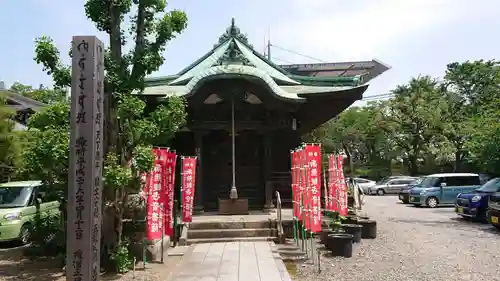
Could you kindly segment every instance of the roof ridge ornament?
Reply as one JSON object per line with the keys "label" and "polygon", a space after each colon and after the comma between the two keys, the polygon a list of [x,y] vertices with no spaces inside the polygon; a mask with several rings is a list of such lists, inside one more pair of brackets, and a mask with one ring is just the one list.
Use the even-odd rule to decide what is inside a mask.
{"label": "roof ridge ornament", "polygon": [[217,46],[224,42],[230,38],[233,38],[239,40],[239,41],[249,45],[247,35],[243,33],[241,33],[240,28],[235,25],[235,18],[233,17],[231,21],[231,24],[226,30],[219,38],[218,43],[214,45]]}

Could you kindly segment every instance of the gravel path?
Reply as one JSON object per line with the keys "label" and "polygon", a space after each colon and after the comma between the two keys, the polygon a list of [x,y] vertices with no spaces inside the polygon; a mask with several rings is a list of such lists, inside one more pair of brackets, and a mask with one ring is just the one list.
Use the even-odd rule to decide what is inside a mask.
{"label": "gravel path", "polygon": [[359,245],[355,245],[353,256],[351,259],[322,257],[322,274],[314,273],[314,267],[309,265],[299,266],[296,280],[301,281],[339,280],[374,281],[409,280],[413,281],[426,280],[451,280],[455,281],[464,280],[470,281],[477,280],[500,280],[500,233],[489,226],[459,219],[455,214],[452,208],[439,208],[435,209],[417,208],[401,204],[393,196],[368,197],[366,201],[365,210],[369,216],[377,221],[378,227],[378,237],[374,240],[364,240]]}

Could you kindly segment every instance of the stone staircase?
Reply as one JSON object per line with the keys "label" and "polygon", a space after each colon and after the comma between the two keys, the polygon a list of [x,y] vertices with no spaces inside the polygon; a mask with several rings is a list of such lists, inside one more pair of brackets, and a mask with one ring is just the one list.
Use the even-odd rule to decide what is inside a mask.
{"label": "stone staircase", "polygon": [[283,244],[277,244],[273,245],[272,249],[273,253],[278,254],[284,262],[290,262],[299,263],[306,262],[308,259],[307,254],[303,251],[297,245],[293,240],[287,239],[285,243]]}
{"label": "stone staircase", "polygon": [[224,242],[243,241],[274,241],[277,237],[277,232],[276,221],[272,220],[267,221],[254,221],[256,222],[244,221],[218,222],[194,222],[190,224],[187,235],[187,244]]}

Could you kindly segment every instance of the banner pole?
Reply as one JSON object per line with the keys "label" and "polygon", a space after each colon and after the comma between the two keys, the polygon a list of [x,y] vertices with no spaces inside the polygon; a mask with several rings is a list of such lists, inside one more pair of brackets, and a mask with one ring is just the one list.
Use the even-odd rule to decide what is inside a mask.
{"label": "banner pole", "polygon": [[[297,150],[293,150],[295,151],[293,152],[298,154],[295,157],[295,163],[294,171],[293,171],[295,175],[295,194],[294,198],[295,202],[295,211],[297,215],[301,212],[300,207],[301,206],[300,201],[300,170],[298,166],[297,168],[298,160],[300,155]],[[297,216],[295,216],[294,219],[294,234],[297,238],[296,240],[297,246],[299,246],[300,228],[299,221]],[[297,169],[299,169],[299,173],[297,173]]]}
{"label": "banner pole", "polygon": [[164,205],[163,201],[160,205],[161,221],[161,262],[163,265],[164,259],[164,216]]}
{"label": "banner pole", "polygon": [[299,162],[299,168],[300,188],[299,186],[300,194],[300,207],[301,217],[300,224],[301,242],[301,246],[303,252],[304,250],[307,256],[307,247],[305,247],[305,225],[304,221],[305,221],[304,195],[305,191],[304,180],[303,168],[304,170],[303,163],[303,155],[304,151],[300,148],[298,149],[300,150],[298,162]]}
{"label": "banner pole", "polygon": [[148,238],[147,240],[148,226],[148,207],[150,203],[149,201],[150,195],[150,183],[151,175],[150,175],[146,177],[146,187],[147,191],[145,195],[146,196],[145,201],[146,206],[145,219],[144,218],[145,224],[145,234],[143,240],[143,247],[142,251],[143,255],[143,266],[144,270],[146,269],[147,259],[147,253],[146,255],[147,250]]}
{"label": "banner pole", "polygon": [[172,211],[173,227],[173,235],[174,239],[173,243],[173,247],[176,247],[178,238],[177,233],[177,214],[178,204],[174,204],[176,203],[175,196],[175,182],[174,178],[175,176],[176,166],[177,154],[175,157],[174,163],[172,163],[172,172],[174,175],[174,177],[170,176],[171,184],[173,191],[172,189],[173,199],[173,206],[174,206]]}
{"label": "banner pole", "polygon": [[294,163],[293,159],[294,159],[293,155],[293,151],[290,152],[291,173],[291,180],[292,200],[292,204],[293,224],[293,237],[295,242],[297,242],[296,231],[296,227],[295,222],[296,224],[296,217],[295,215],[296,209],[295,194],[294,183],[295,185],[294,180],[296,180],[294,176]]}
{"label": "banner pole", "polygon": [[183,191],[184,179],[183,175],[184,167],[184,157],[182,156],[180,157],[181,163],[181,169],[180,176],[181,180],[180,191],[180,202],[179,206],[181,214],[181,226],[183,223],[183,202]]}

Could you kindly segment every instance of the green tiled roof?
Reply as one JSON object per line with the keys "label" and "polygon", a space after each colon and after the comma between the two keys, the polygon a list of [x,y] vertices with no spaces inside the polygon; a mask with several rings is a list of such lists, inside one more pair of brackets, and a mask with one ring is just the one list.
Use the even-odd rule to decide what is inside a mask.
{"label": "green tiled roof", "polygon": [[146,79],[146,89],[140,94],[147,95],[170,96],[174,95],[183,96],[188,96],[194,93],[199,86],[205,81],[222,77],[230,77],[251,76],[259,79],[265,83],[276,97],[281,99],[299,101],[305,100],[297,94],[329,93],[328,92],[344,91],[360,84],[360,77],[317,77],[293,75],[284,70],[254,50],[247,38],[234,23],[234,18],[230,27],[220,36],[219,41],[214,48],[199,59],[176,75]]}

